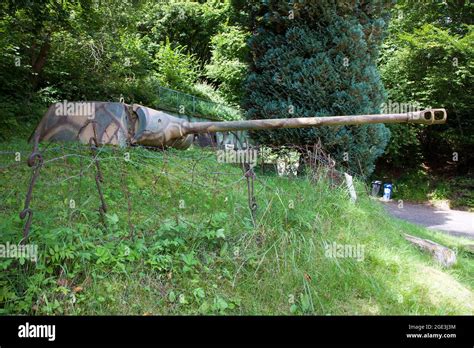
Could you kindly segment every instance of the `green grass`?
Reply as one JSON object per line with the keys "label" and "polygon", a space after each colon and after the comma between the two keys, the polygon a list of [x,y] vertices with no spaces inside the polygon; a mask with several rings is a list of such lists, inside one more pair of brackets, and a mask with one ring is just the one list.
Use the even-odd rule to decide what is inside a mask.
{"label": "green grass", "polygon": [[[28,260],[0,259],[0,311],[4,314],[234,314],[312,314],[335,315],[360,314],[474,314],[474,259],[462,247],[470,241],[434,232],[389,217],[380,205],[366,196],[363,184],[356,183],[359,200],[352,204],[344,187],[332,188],[324,181],[314,184],[308,180],[259,175],[254,187],[258,207],[255,227],[247,203],[247,185],[240,168],[234,165],[217,163],[215,153],[198,149],[183,151],[150,151],[142,148],[126,149],[104,148],[99,155],[104,176],[103,189],[108,208],[105,227],[101,224],[98,212],[99,201],[94,179],[95,171],[86,148],[76,145],[63,149],[52,143],[45,152],[45,163],[34,191],[31,206],[34,212],[30,242],[39,245],[39,260],[35,263]],[[22,162],[17,166],[2,169],[0,175],[2,194],[0,205],[0,243],[20,241],[23,222],[17,215],[22,209],[31,171],[24,162],[30,147],[22,141],[1,144],[1,151],[22,152]],[[458,263],[451,269],[443,269],[428,255],[415,248],[403,238],[403,233],[425,237],[458,250]],[[334,243],[364,247],[363,259],[326,257],[325,244]],[[14,154],[0,154],[0,167],[14,164]],[[69,178],[77,174],[82,163],[85,176]],[[46,162],[64,154],[77,155]],[[125,152],[130,152],[130,161],[125,162]],[[130,198],[130,214],[128,209],[127,191]],[[72,198],[76,208],[69,208]]]}

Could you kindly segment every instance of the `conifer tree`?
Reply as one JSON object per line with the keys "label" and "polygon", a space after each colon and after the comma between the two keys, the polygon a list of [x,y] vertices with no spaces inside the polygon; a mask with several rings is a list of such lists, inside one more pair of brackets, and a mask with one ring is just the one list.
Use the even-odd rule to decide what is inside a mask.
{"label": "conifer tree", "polygon": [[[355,0],[323,1],[305,0],[285,1],[281,0],[253,1],[250,6],[254,36],[250,39],[251,60],[250,73],[246,80],[243,104],[248,119],[370,114],[379,113],[385,94],[376,65],[379,49],[386,24],[386,14],[391,2]],[[389,130],[383,125],[324,127],[304,129],[286,129],[251,133],[252,137],[260,144],[280,145],[287,144],[314,144],[319,139],[336,160],[348,159],[348,166],[357,172],[363,171],[366,176],[374,170],[374,162],[383,152],[389,139]]]}

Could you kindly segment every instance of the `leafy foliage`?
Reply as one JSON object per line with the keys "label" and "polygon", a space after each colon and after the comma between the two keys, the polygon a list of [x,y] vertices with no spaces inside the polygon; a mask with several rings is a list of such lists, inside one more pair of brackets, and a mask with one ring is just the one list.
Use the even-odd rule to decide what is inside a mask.
{"label": "leafy foliage", "polygon": [[153,51],[157,49],[157,43],[166,41],[167,37],[172,44],[188,48],[190,54],[194,54],[202,63],[209,61],[211,54],[209,44],[212,38],[219,30],[220,24],[228,20],[232,10],[228,1],[220,1],[215,0],[206,2],[182,1],[175,1],[157,2],[151,1],[147,2],[138,22],[138,29],[147,44],[148,50]]}
{"label": "leafy foliage", "polygon": [[[389,99],[395,102],[412,104],[417,103],[424,107],[442,107],[448,110],[448,124],[435,127],[409,127],[409,131],[402,131],[400,124],[389,126],[393,133],[393,137],[382,162],[388,163],[395,167],[402,165],[416,167],[422,159],[434,166],[442,166],[450,163],[457,166],[460,173],[467,173],[472,162],[474,121],[472,106],[474,102],[472,90],[474,47],[474,34],[471,22],[474,6],[469,2],[428,2],[421,4],[402,0],[393,10],[393,18],[390,28],[390,34],[384,44],[380,65],[384,83],[388,91]],[[453,161],[453,152],[459,153],[459,161]]]}
{"label": "leafy foliage", "polygon": [[249,37],[249,33],[236,26],[225,26],[223,31],[217,34],[211,39],[212,49],[212,55],[210,63],[206,67],[206,76],[219,83],[219,90],[225,99],[230,102],[238,105],[243,95],[243,81],[246,76],[248,67],[246,62],[247,58],[248,50],[247,42]]}
{"label": "leafy foliage", "polygon": [[[129,103],[137,102],[154,107],[158,101],[158,86],[167,87],[190,93],[198,92],[193,86],[201,79],[207,79],[202,69],[211,57],[211,38],[221,30],[221,23],[229,20],[233,12],[229,2],[214,1],[203,3],[188,1],[184,2],[124,1],[112,0],[105,2],[81,0],[35,2],[10,0],[0,4],[0,69],[0,133],[0,138],[4,139],[16,134],[27,136],[49,104],[63,100],[92,100],[117,101],[122,98]],[[214,92],[199,94],[209,100]],[[221,113],[209,109],[215,118]]]}
{"label": "leafy foliage", "polygon": [[168,39],[157,51],[154,62],[156,73],[161,84],[168,86],[172,86],[177,89],[183,91],[191,91],[191,87],[196,81],[198,76],[197,65],[197,60],[191,55],[184,52],[184,47],[180,46],[177,46],[173,49]]}

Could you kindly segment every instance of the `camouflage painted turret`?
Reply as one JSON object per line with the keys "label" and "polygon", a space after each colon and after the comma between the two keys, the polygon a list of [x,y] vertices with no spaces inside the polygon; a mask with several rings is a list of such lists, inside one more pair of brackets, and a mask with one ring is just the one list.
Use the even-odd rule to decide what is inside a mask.
{"label": "camouflage painted turret", "polygon": [[97,144],[108,144],[124,146],[136,144],[157,147],[173,147],[181,149],[188,148],[192,142],[195,134],[252,130],[267,130],[285,128],[302,128],[324,126],[355,125],[385,123],[417,123],[430,125],[445,123],[447,117],[445,109],[430,109],[408,113],[342,116],[294,118],[213,122],[191,122],[171,115],[163,111],[159,111],[136,104],[130,105],[112,102],[63,102],[51,105],[48,111],[38,125],[32,138],[36,146],[40,141],[79,141],[83,143],[90,143],[91,137],[97,139]]}

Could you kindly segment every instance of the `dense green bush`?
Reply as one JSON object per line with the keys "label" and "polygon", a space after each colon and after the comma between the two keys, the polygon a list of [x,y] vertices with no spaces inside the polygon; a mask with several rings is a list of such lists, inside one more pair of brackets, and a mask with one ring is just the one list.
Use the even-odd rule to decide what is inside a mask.
{"label": "dense green bush", "polygon": [[195,54],[202,64],[208,61],[211,57],[210,42],[212,37],[218,32],[221,23],[225,22],[228,18],[231,12],[231,7],[229,1],[220,1],[214,0],[205,2],[179,1],[154,2],[152,1],[147,2],[140,16],[138,23],[138,29],[147,44],[148,51],[152,52],[157,50],[157,43],[164,42],[168,38],[173,45],[179,45],[187,48],[191,54]]}
{"label": "dense green bush", "polygon": [[[434,127],[411,126],[402,131],[402,126],[390,125],[393,137],[381,162],[396,167],[402,165],[416,167],[423,160],[429,162],[430,166],[440,167],[449,163],[456,164],[460,172],[467,172],[473,160],[474,142],[472,136],[474,129],[474,116],[472,109],[474,98],[472,87],[473,76],[474,38],[473,26],[469,24],[474,13],[474,5],[467,2],[432,3],[428,2],[420,5],[410,1],[401,1],[394,9],[392,22],[390,28],[390,34],[383,47],[383,53],[379,64],[384,83],[391,101],[406,104],[418,104],[422,107],[439,107],[446,108],[448,113],[448,124]],[[453,161],[453,152],[458,152],[458,161]]]}
{"label": "dense green bush", "polygon": [[210,63],[206,67],[206,76],[219,83],[219,90],[225,99],[232,103],[239,104],[243,94],[243,81],[246,76],[248,67],[246,62],[248,51],[247,42],[249,38],[249,33],[237,26],[224,26],[223,30],[211,38],[212,50],[212,55]]}
{"label": "dense green bush", "polygon": [[[285,1],[269,1],[255,6],[253,16],[257,25],[250,43],[252,53],[251,72],[246,82],[246,94],[244,104],[249,119],[364,114],[377,113],[384,98],[383,87],[375,64],[385,24],[382,14],[385,9],[372,5],[342,1],[337,4],[316,3],[309,1],[300,1],[293,6]],[[349,126],[300,129],[288,129],[269,132],[260,132],[252,135],[258,142],[275,145],[288,143],[305,144],[315,143],[319,137],[324,145],[337,160],[342,160],[346,151],[349,155],[349,166],[355,171],[360,172],[361,166],[365,175],[373,171],[375,159],[382,154],[389,138],[389,133],[383,124],[354,127]]]}
{"label": "dense green bush", "polygon": [[157,78],[161,83],[163,85],[183,91],[190,91],[197,79],[199,73],[197,69],[198,63],[194,56],[186,53],[183,46],[177,46],[173,49],[168,39],[167,41],[160,46],[155,57],[154,64]]}

